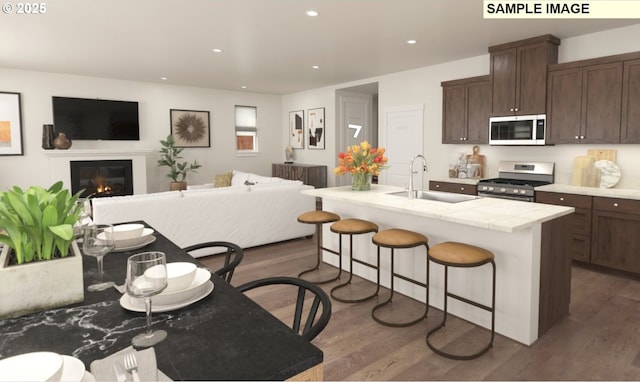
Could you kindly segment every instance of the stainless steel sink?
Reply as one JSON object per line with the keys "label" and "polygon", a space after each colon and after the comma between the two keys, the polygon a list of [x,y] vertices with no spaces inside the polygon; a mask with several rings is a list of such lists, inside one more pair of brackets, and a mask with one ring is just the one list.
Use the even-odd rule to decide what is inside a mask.
{"label": "stainless steel sink", "polygon": [[[425,191],[415,190],[414,193],[414,199],[430,200],[435,201],[450,203],[457,203],[467,201],[474,200],[478,198],[478,196],[444,192],[438,191]],[[408,197],[408,191],[402,191],[398,192],[389,193],[388,195],[398,196],[403,197]]]}

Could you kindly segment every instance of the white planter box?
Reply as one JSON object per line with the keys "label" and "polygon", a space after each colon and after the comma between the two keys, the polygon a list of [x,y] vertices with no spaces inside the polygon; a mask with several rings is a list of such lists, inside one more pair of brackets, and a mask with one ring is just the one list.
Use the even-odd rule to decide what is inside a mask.
{"label": "white planter box", "polygon": [[20,316],[26,314],[60,307],[84,301],[84,291],[82,257],[77,244],[73,241],[71,249],[72,256],[58,259],[8,266],[10,248],[5,245],[0,254],[0,319]]}

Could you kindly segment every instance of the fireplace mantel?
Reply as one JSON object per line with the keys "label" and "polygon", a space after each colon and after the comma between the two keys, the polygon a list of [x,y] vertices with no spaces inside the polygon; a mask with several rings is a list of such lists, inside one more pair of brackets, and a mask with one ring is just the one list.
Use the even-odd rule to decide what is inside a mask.
{"label": "fireplace mantel", "polygon": [[71,177],[70,162],[75,161],[124,159],[128,159],[132,160],[133,174],[133,190],[134,194],[143,194],[147,193],[147,174],[146,170],[147,160],[147,155],[153,152],[153,149],[97,149],[43,150],[49,158],[50,174],[51,178],[50,180],[51,184],[61,179],[66,187],[71,188]]}
{"label": "fireplace mantel", "polygon": [[45,154],[50,157],[91,157],[114,156],[146,155],[154,151],[153,149],[78,149],[76,150],[70,149],[68,150],[43,150]]}

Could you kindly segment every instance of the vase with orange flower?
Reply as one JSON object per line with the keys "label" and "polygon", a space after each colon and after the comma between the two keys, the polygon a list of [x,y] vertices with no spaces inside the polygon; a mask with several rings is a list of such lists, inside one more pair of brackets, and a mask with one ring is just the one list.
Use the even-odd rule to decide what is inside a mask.
{"label": "vase with orange flower", "polygon": [[352,190],[361,191],[370,189],[372,176],[378,176],[380,171],[387,168],[388,157],[384,156],[385,148],[373,148],[366,140],[358,144],[348,146],[345,152],[340,152],[338,156],[338,166],[334,168],[334,174],[339,175],[352,174]]}

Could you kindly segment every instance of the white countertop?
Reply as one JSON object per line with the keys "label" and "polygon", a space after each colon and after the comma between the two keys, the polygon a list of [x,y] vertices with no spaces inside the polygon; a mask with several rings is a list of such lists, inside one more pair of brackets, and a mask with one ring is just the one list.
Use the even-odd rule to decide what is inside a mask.
{"label": "white countertop", "polygon": [[619,198],[640,200],[640,190],[636,189],[625,189],[609,188],[587,187],[577,186],[562,184],[549,184],[551,185],[540,186],[535,188],[536,191],[555,192],[561,193],[576,194],[591,196]]}
{"label": "white countertop", "polygon": [[405,197],[387,195],[388,193],[406,190],[400,187],[373,184],[370,191],[352,191],[350,186],[315,189],[302,191],[304,194],[333,200],[344,201],[359,205],[372,207],[466,225],[480,227],[503,232],[511,232],[522,229],[572,213],[575,208],[486,197],[458,203],[450,203],[418,199],[411,200]]}

